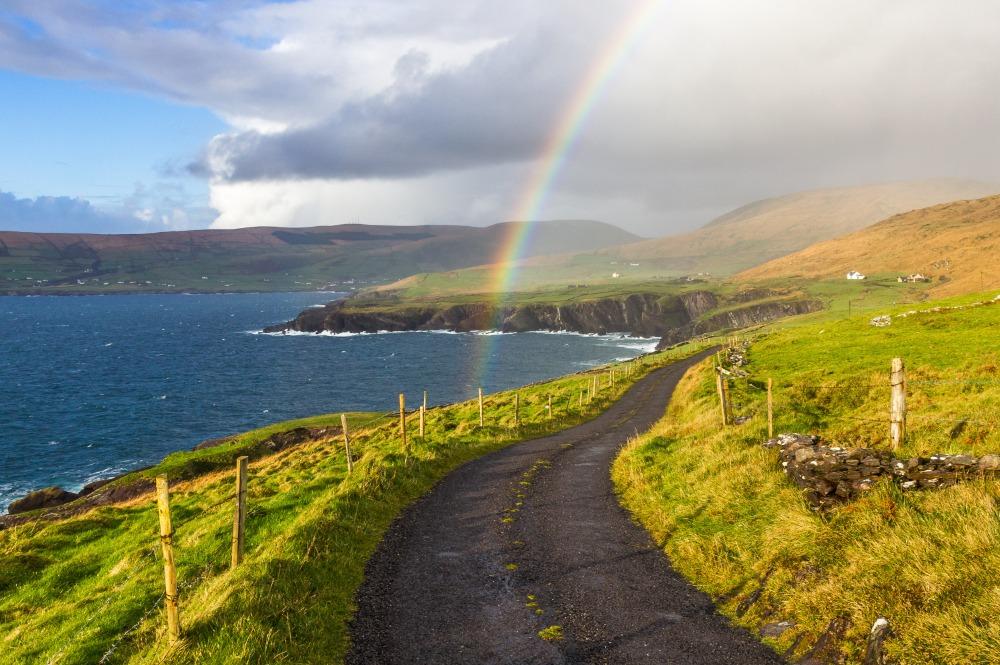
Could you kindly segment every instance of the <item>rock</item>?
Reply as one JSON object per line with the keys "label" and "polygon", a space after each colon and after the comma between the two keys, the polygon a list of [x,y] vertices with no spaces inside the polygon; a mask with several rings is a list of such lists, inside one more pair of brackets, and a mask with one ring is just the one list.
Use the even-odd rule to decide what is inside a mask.
{"label": "rock", "polygon": [[978,462],[978,468],[982,471],[994,471],[1000,468],[1000,455],[993,454],[989,454],[980,458]]}
{"label": "rock", "polygon": [[951,465],[961,467],[968,467],[975,466],[978,462],[977,458],[967,455],[956,455],[958,456],[953,456],[948,459],[948,463]]}
{"label": "rock", "polygon": [[884,650],[884,641],[893,634],[888,620],[884,617],[878,617],[872,627],[868,639],[864,661],[864,665],[883,665],[886,663]]}
{"label": "rock", "polygon": [[788,621],[781,621],[779,622],[773,622],[765,624],[761,627],[760,632],[762,637],[778,638],[796,625],[792,622]]}
{"label": "rock", "polygon": [[870,325],[874,327],[888,327],[891,323],[891,316],[887,315],[882,315],[874,317],[870,321]]}
{"label": "rock", "polygon": [[816,452],[810,448],[800,448],[794,451],[794,459],[796,463],[802,463],[816,458]]}
{"label": "rock", "polygon": [[22,498],[11,503],[8,509],[8,514],[16,514],[38,509],[57,507],[75,499],[80,496],[56,486],[53,486],[35,491]]}

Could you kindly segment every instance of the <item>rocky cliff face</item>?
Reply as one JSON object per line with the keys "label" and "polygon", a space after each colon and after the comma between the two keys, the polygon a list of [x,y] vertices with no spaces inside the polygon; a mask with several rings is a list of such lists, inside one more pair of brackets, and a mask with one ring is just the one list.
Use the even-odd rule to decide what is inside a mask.
{"label": "rocky cliff face", "polygon": [[[539,330],[605,334],[622,333],[647,337],[662,337],[661,346],[680,342],[702,333],[731,328],[740,328],[795,314],[815,311],[822,306],[818,301],[798,300],[743,305],[739,295],[728,301],[709,291],[696,291],[672,296],[646,293],[633,294],[623,298],[610,298],[560,304],[537,303],[503,306],[487,302],[442,306],[388,306],[384,303],[333,302],[324,307],[306,310],[292,321],[264,329],[272,333],[289,331],[321,333],[439,330],[467,331],[497,329],[506,332],[522,332]],[[736,308],[714,315],[705,316],[721,306],[736,303]]]}

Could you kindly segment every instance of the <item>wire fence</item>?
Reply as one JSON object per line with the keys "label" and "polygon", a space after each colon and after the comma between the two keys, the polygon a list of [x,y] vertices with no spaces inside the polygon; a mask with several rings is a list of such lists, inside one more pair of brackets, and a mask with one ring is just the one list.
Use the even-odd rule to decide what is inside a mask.
{"label": "wire fence", "polygon": [[[893,387],[888,370],[882,379],[875,379],[871,372],[840,381],[816,381],[811,379],[775,381],[752,375],[746,370],[748,352],[754,340],[747,338],[732,342],[717,358],[716,369],[724,380],[735,388],[744,387],[748,395],[757,394],[757,400],[767,400],[771,406],[758,402],[746,406],[758,413],[768,410],[768,422],[773,430],[774,412],[779,412],[787,423],[789,413],[794,414],[806,425],[835,422],[850,422],[884,425],[889,432],[893,419],[891,403]],[[912,407],[915,400],[922,408],[935,409],[943,399],[954,397],[953,388],[964,386],[980,388],[1000,385],[1000,378],[955,376],[940,378],[907,377],[904,373],[900,390],[903,395],[904,412],[895,416],[905,423],[911,421],[924,426],[936,423],[953,437],[957,426],[973,425],[1000,430],[1000,412],[991,407],[996,401],[987,399],[983,405],[964,405],[976,414],[919,413]],[[885,408],[886,416],[878,417],[864,413],[836,413],[835,406],[819,399],[818,393],[846,391],[856,396],[854,408],[871,411],[871,396],[862,394],[884,390],[884,401],[878,404],[879,409]]]}
{"label": "wire fence", "polygon": [[[150,534],[149,547],[126,576],[102,593],[105,597],[95,608],[87,608],[89,615],[83,623],[73,627],[76,636],[82,636],[105,614],[126,590],[154,579],[158,568],[172,566],[173,555],[167,557],[165,545],[177,550],[181,563],[170,573],[164,572],[165,578],[176,577],[179,569],[182,576],[174,589],[163,585],[151,600],[145,602],[136,618],[114,636],[97,662],[104,663],[113,662],[123,646],[150,629],[155,640],[156,628],[151,622],[166,606],[169,614],[171,602],[176,607],[179,599],[209,580],[236,566],[235,553],[228,567],[225,553],[234,549],[240,522],[240,511],[249,512],[240,502],[240,492],[238,488],[203,506],[186,501],[173,507],[178,519],[171,521],[170,532],[156,531]],[[644,354],[631,360],[582,370],[561,380],[560,400],[553,401],[553,392],[543,396],[533,395],[535,401],[519,400],[519,391],[547,384],[552,381],[537,382],[504,394],[481,395],[465,401],[431,406],[380,412],[359,421],[350,421],[350,444],[354,449],[344,453],[359,461],[366,456],[368,443],[409,421],[422,411],[427,414],[457,407],[467,407],[478,399],[483,409],[510,409],[513,401],[515,426],[534,426],[552,422],[555,411],[583,414],[593,406],[601,408],[597,398],[612,388],[624,389],[643,375],[642,370],[651,366]],[[199,545],[188,546],[176,538],[193,525],[223,515],[225,523],[208,527],[220,541],[207,550]],[[62,661],[74,642],[68,641],[47,662],[54,663]],[[129,519],[149,519],[150,512],[133,514]],[[420,437],[408,437],[399,431],[404,437],[404,449]],[[328,437],[332,440],[349,436],[345,431]],[[224,537],[231,523],[233,527],[232,539]],[[160,510],[170,511],[170,506],[160,505]],[[157,552],[157,544],[165,549]],[[510,421],[510,411],[504,416]]]}

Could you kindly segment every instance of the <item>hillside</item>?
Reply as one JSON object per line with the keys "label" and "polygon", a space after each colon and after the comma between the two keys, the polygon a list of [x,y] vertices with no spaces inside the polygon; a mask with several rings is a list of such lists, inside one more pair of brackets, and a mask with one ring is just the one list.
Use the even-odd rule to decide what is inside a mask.
{"label": "hillside", "polygon": [[1000,285],[1000,201],[1000,195],[974,200],[957,201],[897,215],[868,228],[836,239],[818,243],[801,251],[769,262],[737,275],[740,280],[757,281],[801,277],[814,279],[841,278],[851,269],[870,275],[894,276],[921,273],[932,279],[931,291],[937,295],[966,293]]}
{"label": "hillside", "polygon": [[[0,293],[61,293],[66,292],[307,290],[327,287],[348,288],[360,283],[381,283],[421,272],[450,270],[490,262],[516,223],[503,223],[484,228],[460,226],[387,226],[347,225],[300,228],[261,227],[244,229],[187,231],[126,235],[70,234],[0,232]],[[595,221],[555,221],[538,224],[526,249],[528,256],[589,251],[636,240],[636,236],[614,226]]]}
{"label": "hillside", "polygon": [[[1000,185],[949,179],[940,179],[809,191],[753,202],[730,212],[691,232],[606,248],[591,252],[575,252],[568,247],[562,255],[531,258],[519,262],[511,285],[513,290],[525,290],[569,284],[605,284],[620,281],[672,278],[700,273],[726,276],[802,249],[820,241],[837,237],[866,227],[894,214],[950,201],[975,198],[1000,193]],[[442,293],[483,293],[493,288],[498,267],[485,265],[444,273],[421,274],[382,288],[408,297]]]}
{"label": "hillside", "polygon": [[754,202],[727,213],[699,229],[690,233],[644,241],[626,246],[599,251],[598,254],[635,262],[652,261],[661,268],[684,272],[709,272],[715,274],[730,274],[804,248],[815,243],[862,229],[891,215],[950,201],[975,198],[1000,193],[1000,185],[947,179],[915,182],[905,182],[809,191]]}
{"label": "hillside", "polygon": [[[995,377],[1000,348],[1000,300],[982,306],[983,295],[927,303],[913,315],[909,305],[881,309],[893,318],[890,327],[871,327],[868,314],[848,318],[829,312],[763,332],[746,348],[722,357],[740,362],[728,367],[735,424],[722,428],[714,368],[710,360],[686,375],[661,423],[626,447],[612,474],[623,502],[647,528],[680,572],[717,600],[722,613],[760,635],[790,662],[934,664],[1000,663],[1000,646],[996,624],[981,620],[1000,611],[995,572],[1000,554],[1000,532],[995,528],[1000,479],[990,468],[1000,447],[1000,386]],[[846,492],[835,482],[825,489],[838,498],[826,511],[811,510],[808,493],[787,472],[775,446],[767,446],[767,381],[773,382],[774,434],[797,433],[819,436],[821,445],[840,447],[861,472],[876,458],[901,460],[900,470]],[[906,441],[895,450],[888,441],[889,367],[893,356],[905,359],[908,409]],[[915,482],[906,474],[933,458],[951,461],[953,470],[969,460],[987,459],[956,484],[946,483],[947,472],[925,473]],[[865,659],[866,646],[872,626],[880,616],[890,621],[892,635],[885,643],[886,659]],[[794,455],[820,472],[829,463],[805,448]]]}

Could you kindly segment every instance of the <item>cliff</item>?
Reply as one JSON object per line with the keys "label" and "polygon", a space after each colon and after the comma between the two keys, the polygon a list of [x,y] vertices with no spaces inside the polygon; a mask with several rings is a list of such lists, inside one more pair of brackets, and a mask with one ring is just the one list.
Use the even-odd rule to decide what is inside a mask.
{"label": "cliff", "polygon": [[[504,332],[557,331],[604,334],[621,333],[645,337],[662,337],[661,346],[676,343],[707,332],[744,327],[792,315],[816,311],[823,306],[816,300],[780,300],[761,303],[747,302],[745,293],[727,299],[707,290],[674,295],[638,293],[622,297],[560,303],[530,303],[503,305],[487,302],[445,305],[388,305],[377,302],[336,301],[323,307],[305,310],[290,322],[266,328],[265,332],[353,333],[392,331],[447,330],[463,332],[478,330],[500,330]],[[757,297],[774,297],[774,292],[759,292]],[[713,314],[718,308],[732,305],[732,309]]]}

